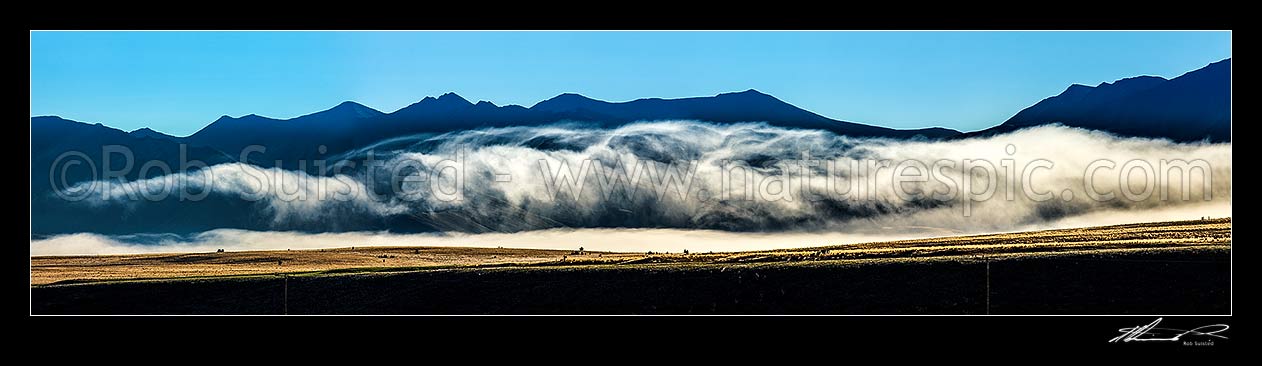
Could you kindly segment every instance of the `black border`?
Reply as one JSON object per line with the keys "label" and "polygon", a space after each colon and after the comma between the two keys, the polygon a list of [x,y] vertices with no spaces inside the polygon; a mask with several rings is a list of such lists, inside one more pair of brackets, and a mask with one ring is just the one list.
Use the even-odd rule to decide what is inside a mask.
{"label": "black border", "polygon": [[[951,358],[999,361],[997,355],[1030,349],[1024,358],[1041,354],[1086,356],[1101,352],[1148,353],[1216,353],[1234,350],[1235,328],[1222,332],[1229,338],[1216,340],[1212,346],[1183,345],[1179,342],[1109,342],[1121,328],[1147,324],[1156,318],[1147,316],[1060,317],[932,316],[853,317],[847,316],[706,316],[520,317],[502,316],[480,317],[419,316],[389,317],[339,316],[307,317],[34,317],[29,338],[51,342],[69,337],[102,346],[109,345],[151,347],[167,342],[200,348],[232,348],[232,353],[245,349],[274,349],[275,345],[337,344],[367,357],[414,352],[418,355],[448,352],[447,344],[497,352],[506,347],[544,345],[527,356],[537,359],[564,357],[572,350],[596,350],[608,357],[655,354],[662,356],[679,353],[738,356],[831,358],[853,360],[859,354],[890,360],[911,356],[935,356],[929,349],[949,349]],[[1229,317],[1164,317],[1163,326],[1185,329],[1220,323],[1234,325]],[[399,350],[394,342],[410,348]],[[300,353],[305,348],[288,348]],[[140,345],[141,340],[157,342]]]}
{"label": "black border", "polygon": [[[549,342],[553,350],[533,355],[562,357],[567,348],[596,346],[621,352],[657,354],[653,349],[701,350],[710,353],[789,353],[833,357],[884,349],[904,349],[893,356],[913,355],[922,345],[953,347],[964,357],[991,361],[990,352],[1028,349],[1076,352],[1083,349],[1134,352],[1172,351],[1197,352],[1233,350],[1231,339],[1208,348],[1164,343],[1108,343],[1120,327],[1146,324],[1153,316],[756,316],[490,317],[27,317],[26,335],[31,342],[93,342],[99,345],[142,346],[137,342],[163,340],[227,353],[256,342],[260,345],[346,336],[344,343],[363,345],[355,339],[370,333],[372,341],[395,339],[380,345],[365,345],[359,351],[374,354],[394,342],[413,344],[413,351],[444,352],[437,344],[414,345],[426,341],[497,346]],[[910,4],[891,4],[904,9],[857,8],[852,4],[804,6],[777,3],[754,6],[721,5],[684,11],[680,5],[629,3],[568,5],[566,9],[547,9],[534,2],[511,6],[475,3],[376,5],[355,3],[326,6],[299,3],[267,14],[256,7],[225,4],[124,5],[116,3],[71,4],[36,4],[27,19],[29,29],[138,29],[377,30],[400,29],[628,29],[731,30],[735,29],[1006,30],[1034,29],[1151,30],[1233,29],[1238,23],[1233,11],[1190,4],[1174,9],[1138,9],[1104,10],[1098,6],[1052,3],[1007,14],[994,13],[997,9],[965,9],[949,4],[927,7]],[[1231,316],[1166,316],[1166,325],[1186,327],[1217,323],[1235,326]],[[10,258],[23,261],[9,268],[29,274],[28,259],[16,254]],[[746,345],[761,347],[757,350],[735,348]]]}

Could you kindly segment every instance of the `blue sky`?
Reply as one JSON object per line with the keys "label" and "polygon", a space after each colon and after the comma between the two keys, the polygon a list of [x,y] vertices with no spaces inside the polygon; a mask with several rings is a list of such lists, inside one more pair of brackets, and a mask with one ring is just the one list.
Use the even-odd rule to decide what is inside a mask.
{"label": "blue sky", "polygon": [[1175,76],[1231,56],[1230,32],[31,32],[31,115],[52,115],[129,130],[145,127],[180,136],[190,134],[222,115],[238,116],[252,113],[284,119],[325,109],[349,99],[389,113],[423,98],[453,91],[469,99],[528,106],[561,93],[572,92],[603,100],[622,101],[646,97],[690,97],[754,88],[830,118],[901,128],[941,126],[968,131],[996,125],[1018,111],[1075,83],[1091,85],[1137,75]]}

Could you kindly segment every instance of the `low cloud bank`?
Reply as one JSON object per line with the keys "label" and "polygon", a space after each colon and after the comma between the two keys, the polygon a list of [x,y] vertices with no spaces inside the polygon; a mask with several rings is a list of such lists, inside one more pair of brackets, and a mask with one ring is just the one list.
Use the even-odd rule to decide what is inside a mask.
{"label": "low cloud bank", "polygon": [[[99,180],[72,186],[83,198],[62,203],[70,214],[113,209],[123,215],[102,215],[135,232],[168,232],[161,223],[186,217],[249,217],[251,221],[231,227],[256,231],[509,233],[559,229],[668,229],[771,233],[847,233],[859,235],[886,235],[889,228],[920,228],[947,233],[995,232],[1073,222],[1091,224],[1230,215],[1231,145],[1117,137],[1104,133],[1057,126],[1043,126],[991,137],[946,141],[917,141],[851,138],[822,131],[783,129],[760,124],[716,124],[678,121],[633,124],[612,129],[586,128],[520,127],[478,130],[395,140],[336,157],[319,173],[266,169],[246,164],[220,164],[207,169],[128,182]],[[250,203],[239,205],[195,205],[176,200],[179,189],[205,193],[207,199]],[[173,192],[159,200],[146,199],[144,192]],[[1169,212],[1203,213],[1179,216]]]}

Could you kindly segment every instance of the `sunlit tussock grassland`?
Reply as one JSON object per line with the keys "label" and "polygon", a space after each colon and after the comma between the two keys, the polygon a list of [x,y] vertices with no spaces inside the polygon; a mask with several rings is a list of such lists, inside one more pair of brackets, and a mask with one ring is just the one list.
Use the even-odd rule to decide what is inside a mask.
{"label": "sunlit tussock grassland", "polygon": [[1231,218],[1133,224],[1097,227],[837,245],[784,250],[713,253],[625,253],[561,250],[494,248],[412,247],[351,247],[338,249],[84,256],[39,256],[31,258],[31,285],[119,280],[262,275],[287,273],[312,275],[361,272],[431,270],[445,268],[526,268],[568,266],[619,266],[623,267],[684,265],[695,266],[724,266],[743,263],[834,264],[898,261],[947,260],[965,261],[996,260],[1042,256],[1167,251],[1231,251]]}

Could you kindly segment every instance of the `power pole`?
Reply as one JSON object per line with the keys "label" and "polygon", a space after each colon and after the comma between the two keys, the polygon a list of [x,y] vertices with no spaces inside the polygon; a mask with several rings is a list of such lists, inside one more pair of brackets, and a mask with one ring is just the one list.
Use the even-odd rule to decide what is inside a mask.
{"label": "power pole", "polygon": [[283,294],[284,292],[283,299],[283,315],[287,315],[288,311],[287,312],[288,304],[288,275],[286,274],[282,276],[284,276],[284,283],[283,290],[284,288]]}

